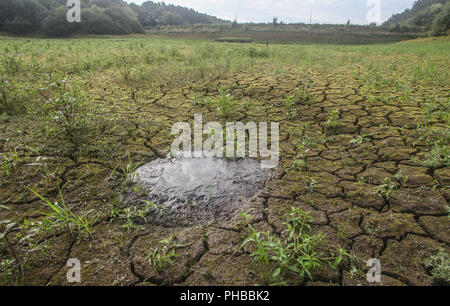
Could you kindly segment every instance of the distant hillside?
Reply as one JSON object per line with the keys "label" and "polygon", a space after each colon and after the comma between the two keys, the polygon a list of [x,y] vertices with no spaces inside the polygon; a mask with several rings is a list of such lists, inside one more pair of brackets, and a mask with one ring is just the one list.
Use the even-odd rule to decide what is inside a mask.
{"label": "distant hillside", "polygon": [[414,2],[413,7],[393,16],[382,25],[388,28],[393,31],[404,32],[427,32],[433,35],[446,35],[449,33],[450,25],[450,0],[419,0]]}
{"label": "distant hillside", "polygon": [[162,25],[177,25],[210,24],[222,21],[217,18],[183,7],[148,1],[141,5],[129,4],[121,0],[81,0],[81,23],[68,23],[66,15],[68,11],[67,0],[0,0],[0,31],[5,31],[19,35],[39,32],[54,36],[62,36],[74,34],[119,34],[144,33],[144,27],[152,27]]}
{"label": "distant hillside", "polygon": [[160,25],[181,25],[204,24],[210,24],[225,21],[212,16],[184,7],[173,5],[167,5],[163,2],[157,3],[148,0],[141,5],[132,4],[128,5],[136,12],[140,22],[143,26],[148,27],[146,26],[152,27]]}

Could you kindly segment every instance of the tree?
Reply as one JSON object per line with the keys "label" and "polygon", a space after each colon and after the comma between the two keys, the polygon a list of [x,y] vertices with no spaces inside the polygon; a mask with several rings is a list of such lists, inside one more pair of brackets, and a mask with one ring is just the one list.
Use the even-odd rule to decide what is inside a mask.
{"label": "tree", "polygon": [[40,22],[45,16],[47,12],[46,8],[44,7],[35,0],[7,0],[5,4],[6,18],[1,20],[4,20],[4,27],[10,32],[14,34],[26,34],[35,31],[39,26]]}
{"label": "tree", "polygon": [[144,33],[144,26],[193,24],[198,23],[209,24],[220,21],[218,19],[181,6],[167,5],[163,2],[157,3],[148,0],[141,5],[129,4],[122,0],[81,0],[81,10],[82,22],[78,24],[67,22],[67,0],[0,0],[0,29],[16,34],[25,34],[36,31],[40,31],[53,36],[64,36],[79,33],[110,34]]}
{"label": "tree", "polygon": [[178,13],[172,12],[165,12],[161,17],[160,19],[160,23],[163,25],[179,25],[183,24],[183,22],[182,18]]}
{"label": "tree", "polygon": [[45,33],[51,36],[65,36],[79,32],[82,23],[71,23],[67,22],[67,7],[61,6],[51,10],[47,16],[42,22],[42,28]]}
{"label": "tree", "polygon": [[450,26],[450,2],[448,2],[444,7],[441,12],[437,15],[433,21],[431,33],[431,35],[436,36],[443,35],[447,35],[449,34]]}

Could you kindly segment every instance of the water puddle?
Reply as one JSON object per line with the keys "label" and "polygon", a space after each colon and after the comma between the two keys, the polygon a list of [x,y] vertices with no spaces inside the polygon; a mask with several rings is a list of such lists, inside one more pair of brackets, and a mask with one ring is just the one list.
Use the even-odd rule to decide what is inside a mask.
{"label": "water puddle", "polygon": [[[137,170],[134,185],[123,197],[123,201],[127,207],[140,207],[145,206],[145,200],[152,201],[160,207],[152,210],[147,219],[152,223],[171,225],[181,225],[202,224],[230,218],[239,211],[244,202],[257,195],[258,191],[263,189],[270,172],[261,168],[259,161],[250,159],[234,160],[211,158],[185,158],[181,157],[174,159],[158,159],[142,166]],[[136,192],[139,188],[142,192]]]}

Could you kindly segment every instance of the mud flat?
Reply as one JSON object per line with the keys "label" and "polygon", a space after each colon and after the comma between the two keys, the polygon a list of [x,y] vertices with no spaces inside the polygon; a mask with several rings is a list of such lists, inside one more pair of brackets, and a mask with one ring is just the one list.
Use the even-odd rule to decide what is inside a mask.
{"label": "mud flat", "polygon": [[243,203],[256,196],[263,187],[269,176],[269,171],[262,169],[260,163],[256,160],[248,159],[234,160],[214,158],[174,158],[158,159],[142,166],[136,171],[133,185],[122,198],[126,206],[142,207],[146,201],[152,201],[160,208],[155,208],[150,217],[154,224],[175,224],[179,225],[198,224],[207,224],[219,220],[226,220],[238,213]]}

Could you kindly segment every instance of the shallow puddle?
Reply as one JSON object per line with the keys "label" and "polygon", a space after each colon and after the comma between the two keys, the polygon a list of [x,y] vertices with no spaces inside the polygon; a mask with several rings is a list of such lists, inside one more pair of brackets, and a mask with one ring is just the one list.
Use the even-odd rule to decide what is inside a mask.
{"label": "shallow puddle", "polygon": [[[160,208],[153,211],[148,218],[151,223],[160,223],[174,225],[200,224],[229,218],[239,212],[244,202],[257,195],[258,191],[262,190],[269,175],[269,171],[262,169],[259,161],[250,159],[234,160],[211,158],[178,158],[174,159],[158,159],[139,168],[136,173],[135,184],[123,198],[126,206],[144,206],[144,200],[154,201]],[[136,186],[146,191],[136,193]]]}

